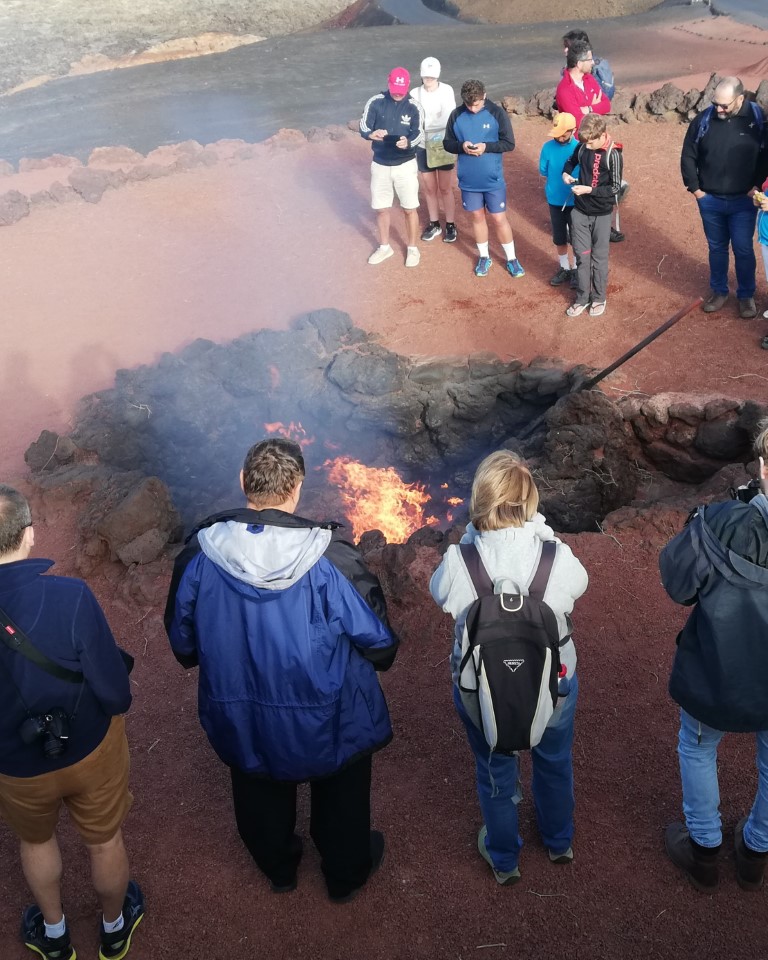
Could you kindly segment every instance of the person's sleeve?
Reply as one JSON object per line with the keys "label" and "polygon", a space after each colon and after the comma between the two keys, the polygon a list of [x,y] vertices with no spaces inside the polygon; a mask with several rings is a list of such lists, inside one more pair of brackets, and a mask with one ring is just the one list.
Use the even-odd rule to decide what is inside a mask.
{"label": "person's sleeve", "polygon": [[681,156],[681,173],[684,184],[688,191],[692,193],[700,189],[698,166],[698,145],[696,137],[700,123],[701,114],[690,123],[685,135]]}
{"label": "person's sleeve", "polygon": [[547,175],[548,167],[548,152],[543,146],[539,156],[539,174],[544,177],[548,176]]}
{"label": "person's sleeve", "polygon": [[764,190],[764,183],[768,175],[768,118],[766,118],[765,112],[758,106],[763,122],[760,128],[761,132],[761,148],[756,167],[755,187],[759,190]]}
{"label": "person's sleeve", "polygon": [[391,667],[395,659],[399,643],[397,636],[383,623],[354,587],[338,569],[336,569],[336,588],[327,597],[328,608],[327,613],[329,626],[338,632],[344,634],[362,657],[371,663],[377,672],[383,672]]}
{"label": "person's sleeve", "polygon": [[486,153],[503,153],[512,151],[515,147],[515,140],[511,122],[509,116],[506,111],[498,105],[494,103],[491,107],[490,111],[494,116],[497,121],[499,129],[499,138],[497,142],[486,142]]}
{"label": "person's sleeve", "polygon": [[[325,556],[352,587],[379,622],[383,631],[376,636],[389,636],[389,643],[383,646],[374,644],[361,643],[361,653],[372,662],[375,668],[382,671],[389,669],[394,661],[399,643],[399,639],[389,621],[386,601],[379,579],[366,565],[358,549],[335,532],[334,537],[325,552]],[[358,645],[353,639],[353,644]]]}
{"label": "person's sleeve", "polygon": [[578,123],[580,117],[582,117],[581,107],[576,90],[575,85],[571,83],[569,77],[564,76],[556,90],[556,103],[559,112],[564,112],[569,113],[575,117]]}
{"label": "person's sleeve", "polygon": [[425,140],[424,111],[420,103],[411,97],[412,104],[416,107],[416,114],[412,117],[409,132],[409,145],[412,149],[424,146]]}
{"label": "person's sleeve", "polygon": [[459,108],[455,108],[449,117],[443,142],[444,149],[449,153],[458,155],[461,151],[461,144],[457,138],[455,130],[455,121],[458,115]]}
{"label": "person's sleeve", "polygon": [[199,665],[198,645],[194,622],[194,617],[200,582],[200,567],[204,555],[198,554],[185,568],[179,582],[174,599],[174,611],[172,619],[167,630],[172,650],[177,661],[184,667],[188,669]]}
{"label": "person's sleeve", "polygon": [[107,716],[117,716],[126,712],[130,708],[132,697],[127,669],[100,605],[87,586],[84,583],[73,624],[73,643],[78,655],[84,679]]}
{"label": "person's sleeve", "polygon": [[562,574],[567,585],[567,589],[574,601],[584,594],[589,584],[589,578],[586,570],[582,563],[575,556],[569,546],[562,542],[558,542],[557,552],[559,564],[562,564]]}
{"label": "person's sleeve", "polygon": [[702,577],[698,562],[701,519],[697,514],[663,549],[659,557],[659,562],[662,584],[672,600],[683,605],[690,605],[696,602],[697,594],[702,584]]}
{"label": "person's sleeve", "polygon": [[359,126],[361,136],[366,140],[370,140],[370,134],[378,127],[376,126],[378,115],[378,104],[380,95],[377,94],[370,98],[365,105]]}
{"label": "person's sleeve", "polygon": [[592,76],[593,83],[589,84],[590,89],[589,92],[591,101],[594,95],[599,92],[602,98],[595,104],[590,103],[590,109],[592,113],[603,115],[610,113],[611,107],[611,100],[604,92],[598,81]]}
{"label": "person's sleeve", "polygon": [[[430,592],[434,600],[441,609],[456,619],[475,599],[475,594],[463,561],[460,556],[459,546],[453,545],[448,548],[440,564],[432,575],[429,586]],[[463,538],[461,542],[471,542]]]}
{"label": "person's sleeve", "polygon": [[569,159],[564,163],[563,172],[569,175],[573,175],[573,170],[578,166],[579,160],[579,154],[581,145],[577,145]]}

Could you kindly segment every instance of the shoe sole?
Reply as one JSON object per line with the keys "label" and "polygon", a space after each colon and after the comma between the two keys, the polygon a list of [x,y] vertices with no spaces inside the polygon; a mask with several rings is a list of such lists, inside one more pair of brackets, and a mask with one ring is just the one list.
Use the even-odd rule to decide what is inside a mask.
{"label": "shoe sole", "polygon": [[458,237],[447,238],[449,237],[443,237],[443,242],[446,243],[452,243],[456,242],[457,238]]}
{"label": "shoe sole", "polygon": [[[42,960],[49,960],[50,955],[39,948],[25,941],[24,946],[38,955],[44,959]],[[70,955],[62,960],[77,960],[77,956],[74,947],[71,947],[71,951]]]}
{"label": "shoe sole", "polygon": [[423,235],[420,237],[421,241],[426,242],[430,242],[438,237],[442,232],[442,230],[429,237]]}
{"label": "shoe sole", "polygon": [[99,951],[99,960],[123,960],[130,950],[132,937],[138,927],[146,914],[142,913],[134,923],[124,942],[123,946],[118,953],[105,954],[100,946]]}

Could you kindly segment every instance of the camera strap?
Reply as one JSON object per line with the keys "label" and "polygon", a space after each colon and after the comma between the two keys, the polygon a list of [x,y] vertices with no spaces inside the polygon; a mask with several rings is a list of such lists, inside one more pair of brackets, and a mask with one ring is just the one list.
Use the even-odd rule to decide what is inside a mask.
{"label": "camera strap", "polygon": [[66,682],[78,684],[83,683],[84,675],[78,671],[74,671],[57,664],[36,648],[28,637],[7,615],[0,607],[0,639],[8,649],[21,655],[52,676]]}

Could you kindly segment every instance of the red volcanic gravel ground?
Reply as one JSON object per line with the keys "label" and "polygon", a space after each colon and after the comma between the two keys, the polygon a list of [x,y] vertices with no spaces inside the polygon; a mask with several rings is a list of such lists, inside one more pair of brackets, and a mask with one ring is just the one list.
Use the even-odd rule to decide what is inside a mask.
{"label": "red volcanic gravel ground", "polygon": [[[499,888],[475,848],[479,820],[470,755],[451,705],[448,663],[452,623],[437,611],[424,588],[438,555],[422,547],[407,571],[419,583],[389,598],[403,641],[397,664],[383,679],[394,721],[396,739],[374,761],[374,824],[388,836],[384,867],[354,903],[338,907],[327,902],[313,846],[307,845],[297,893],[274,897],[239,842],[230,808],[228,777],[206,743],[196,718],[196,675],[175,664],[162,629],[161,610],[128,603],[117,568],[91,581],[119,638],[137,657],[128,727],[132,745],[135,804],[125,828],[134,873],[145,889],[149,908],[130,955],[138,958],[380,960],[488,960],[559,955],[581,960],[768,957],[765,897],[738,890],[727,845],[723,849],[721,889],[712,897],[695,893],[664,858],[662,828],[681,813],[675,750],[676,712],[665,691],[676,635],[685,614],[663,595],[657,571],[658,550],[682,524],[684,511],[656,510],[598,533],[565,537],[589,570],[591,585],[575,614],[581,688],[575,747],[577,810],[576,862],[555,868],[537,842],[528,788],[521,810],[523,879],[515,888]],[[223,341],[260,326],[285,327],[298,313],[325,305],[346,309],[360,327],[377,332],[386,346],[415,357],[488,350],[526,360],[541,354],[600,368],[706,289],[705,245],[695,207],[678,182],[682,126],[646,124],[619,128],[632,190],[622,218],[628,241],[612,247],[608,311],[602,319],[566,320],[567,293],[547,285],[555,264],[536,161],[547,130],[544,121],[517,121],[518,150],[506,159],[512,223],[526,278],[513,282],[496,264],[486,281],[471,276],[475,253],[460,215],[458,245],[424,244],[418,270],[402,267],[400,217],[394,216],[397,255],[375,270],[364,262],[374,243],[368,196],[369,147],[355,138],[286,150],[261,145],[253,158],[112,190],[95,206],[74,203],[40,210],[0,234],[4,305],[0,375],[0,472],[7,478],[22,474],[22,451],[42,427],[66,428],[78,396],[111,384],[116,368],[150,361],[200,335]],[[765,321],[740,322],[732,301],[720,315],[692,314],[609,380],[608,393],[685,390],[764,399],[768,355],[757,346]],[[67,823],[63,827],[66,910],[80,957],[96,956],[98,911],[82,849]],[[27,897],[12,836],[0,824],[0,960],[22,960],[16,926]],[[750,738],[731,737],[722,746],[721,784],[727,832],[750,805],[756,779]],[[38,555],[55,556],[59,573],[72,571],[77,505],[62,503],[37,512]],[[760,278],[760,307],[765,310],[766,287]],[[298,831],[308,837],[305,806]]]}

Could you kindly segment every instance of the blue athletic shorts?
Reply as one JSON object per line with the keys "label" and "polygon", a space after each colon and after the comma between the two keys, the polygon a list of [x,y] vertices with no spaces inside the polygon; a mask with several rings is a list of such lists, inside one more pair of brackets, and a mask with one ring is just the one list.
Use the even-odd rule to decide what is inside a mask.
{"label": "blue athletic shorts", "polygon": [[483,192],[465,191],[461,191],[463,209],[471,212],[485,208],[488,212],[493,214],[506,212],[506,186],[496,190]]}

